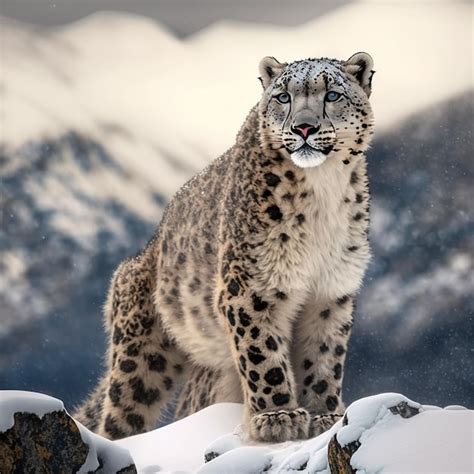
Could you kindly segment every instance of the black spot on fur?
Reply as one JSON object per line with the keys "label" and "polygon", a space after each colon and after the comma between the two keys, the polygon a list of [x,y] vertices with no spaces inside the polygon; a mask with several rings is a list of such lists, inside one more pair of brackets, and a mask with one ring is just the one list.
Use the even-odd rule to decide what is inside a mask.
{"label": "black spot on fur", "polygon": [[112,380],[109,387],[108,394],[111,401],[114,406],[118,406],[119,405],[122,394],[122,389],[121,391],[122,384],[115,380]]}
{"label": "black spot on fur", "polygon": [[349,296],[345,295],[341,297],[342,298],[337,299],[337,304],[340,306],[344,305],[349,299]]}
{"label": "black spot on fur", "polygon": [[286,394],[281,393],[277,393],[272,396],[273,403],[277,406],[281,406],[284,405],[288,403],[290,399],[290,395],[286,393]]}
{"label": "black spot on fur", "polygon": [[115,420],[109,413],[106,417],[104,426],[105,430],[110,436],[113,439],[117,439],[122,438],[126,436],[125,432],[119,428]]}
{"label": "black spot on fur", "polygon": [[276,351],[278,348],[278,346],[275,340],[272,336],[269,336],[266,340],[265,342],[266,346],[269,350]]}
{"label": "black spot on fur", "polygon": [[353,220],[357,221],[361,220],[364,216],[364,214],[360,212],[359,212],[354,215]]}
{"label": "black spot on fur", "polygon": [[320,317],[324,319],[328,319],[331,313],[330,309],[326,309],[320,312]]}
{"label": "black spot on fur", "polygon": [[127,347],[126,352],[126,354],[129,356],[134,357],[138,355],[139,355],[140,349],[139,345],[136,343],[132,343]]}
{"label": "black spot on fur", "polygon": [[177,258],[178,264],[182,264],[186,262],[186,257],[184,253],[179,253]]}
{"label": "black spot on fur", "polygon": [[264,175],[264,178],[268,186],[276,187],[281,181],[279,177],[273,173],[269,172]]}
{"label": "black spot on fur", "polygon": [[304,385],[307,386],[311,385],[314,379],[314,374],[309,374],[304,380]]}
{"label": "black spot on fur", "polygon": [[211,244],[207,242],[204,247],[204,250],[206,254],[210,254],[214,252],[213,251]]}
{"label": "black spot on fur", "polygon": [[338,405],[338,398],[335,396],[328,396],[326,399],[326,405],[329,411],[335,411]]}
{"label": "black spot on fur", "polygon": [[250,379],[254,382],[258,381],[260,377],[258,373],[256,371],[252,370],[249,373],[249,375]]}
{"label": "black spot on fur", "polygon": [[239,361],[240,366],[244,372],[245,370],[246,372],[246,360],[244,356],[240,356]]}
{"label": "black spot on fur", "polygon": [[305,222],[305,218],[304,214],[301,213],[296,216],[296,218],[297,220],[300,225]]}
{"label": "black spot on fur", "polygon": [[265,310],[268,306],[268,304],[265,300],[264,302],[260,297],[255,294],[252,295],[253,305],[253,309],[256,311],[261,311]]}
{"label": "black spot on fur", "polygon": [[166,370],[167,362],[166,358],[165,358],[160,354],[158,353],[154,353],[156,354],[149,354],[147,357],[148,366],[150,370],[158,372],[163,372]]}
{"label": "black spot on fur", "polygon": [[335,354],[339,356],[343,355],[345,352],[345,350],[343,346],[341,345],[337,345],[335,349]]}
{"label": "black spot on fur", "polygon": [[273,206],[269,206],[266,211],[271,219],[274,220],[281,220],[283,216],[283,215],[281,212],[279,207],[275,205],[271,205]]}
{"label": "black spot on fur", "polygon": [[313,366],[313,362],[307,359],[305,359],[303,363],[303,367],[306,371],[307,370]]}
{"label": "black spot on fur", "polygon": [[336,380],[341,379],[342,375],[342,365],[339,363],[337,363],[334,367],[334,377]]}
{"label": "black spot on fur", "polygon": [[283,242],[287,242],[290,238],[286,233],[281,233],[280,236],[280,240]]}
{"label": "black spot on fur", "polygon": [[231,279],[227,287],[230,294],[234,296],[238,296],[240,288],[240,287],[239,283],[234,279]]}
{"label": "black spot on fur", "polygon": [[356,202],[358,203],[362,203],[363,199],[363,196],[362,195],[358,193],[357,195],[356,193]]}
{"label": "black spot on fur", "polygon": [[266,387],[263,390],[262,389],[263,393],[267,395],[271,393],[272,389],[271,387]]}
{"label": "black spot on fur", "polygon": [[237,334],[242,337],[245,335],[245,329],[241,327],[238,327],[236,330]]}
{"label": "black spot on fur", "polygon": [[249,387],[255,394],[257,391],[258,390],[257,385],[250,381],[247,381]]}
{"label": "black spot on fur", "polygon": [[123,340],[124,336],[124,335],[120,327],[116,325],[114,326],[113,337],[113,343],[117,345],[118,344]]}
{"label": "black spot on fur", "polygon": [[257,339],[260,334],[260,330],[259,328],[254,326],[250,331],[252,339]]}
{"label": "black spot on fur", "polygon": [[352,322],[348,322],[348,323],[343,324],[340,329],[340,331],[343,335],[347,335],[350,331],[352,327]]}
{"label": "black spot on fur", "polygon": [[324,343],[320,345],[320,352],[323,353],[327,352],[329,349],[329,348],[326,343]]}
{"label": "black spot on fur", "polygon": [[159,389],[155,388],[146,389],[142,380],[138,377],[133,377],[135,378],[130,379],[129,384],[133,391],[133,400],[137,402],[148,406],[160,400],[160,393]]}
{"label": "black spot on fur", "polygon": [[235,317],[232,306],[229,306],[227,310],[227,317],[231,326],[235,326]]}
{"label": "black spot on fur", "polygon": [[171,378],[169,377],[165,377],[163,380],[164,386],[165,384],[165,388],[168,392],[173,386],[173,382]]}
{"label": "black spot on fur", "polygon": [[245,312],[243,308],[239,308],[239,312],[238,314],[239,320],[242,326],[246,327],[250,325],[251,323],[251,319],[249,315]]}
{"label": "black spot on fur", "polygon": [[327,381],[323,380],[321,380],[319,381],[310,388],[317,394],[321,394],[324,393],[327,389],[328,388],[328,384]]}
{"label": "black spot on fur", "polygon": [[138,414],[132,413],[131,413],[126,416],[126,420],[129,425],[133,428],[135,432],[141,431],[144,427],[145,422],[143,416]]}
{"label": "black spot on fur", "polygon": [[349,246],[347,250],[351,252],[353,252],[357,250],[358,250],[359,247],[357,246],[351,246],[350,248]]}
{"label": "black spot on fur", "polygon": [[285,172],[285,177],[291,181],[295,179],[295,175],[294,175],[293,171],[289,170]]}
{"label": "black spot on fur", "polygon": [[274,386],[281,384],[284,380],[284,374],[281,368],[279,367],[274,367],[267,372],[264,377],[265,380],[269,385]]}
{"label": "black spot on fur", "polygon": [[253,352],[249,350],[247,352],[248,359],[255,365],[257,365],[266,360],[266,357],[261,354]]}
{"label": "black spot on fur", "polygon": [[264,399],[260,397],[257,401],[257,403],[260,409],[262,409],[262,410],[266,408],[267,406],[267,405]]}
{"label": "black spot on fur", "polygon": [[120,370],[126,373],[128,373],[132,372],[136,370],[137,366],[136,362],[130,359],[126,359],[120,362]]}
{"label": "black spot on fur", "polygon": [[275,295],[277,299],[284,300],[286,300],[287,299],[287,295],[285,293],[281,291],[277,291]]}

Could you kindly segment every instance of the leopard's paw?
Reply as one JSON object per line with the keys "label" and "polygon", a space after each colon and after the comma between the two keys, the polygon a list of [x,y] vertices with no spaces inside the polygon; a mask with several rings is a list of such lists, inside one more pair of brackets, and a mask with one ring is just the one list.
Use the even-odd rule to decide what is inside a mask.
{"label": "leopard's paw", "polygon": [[336,422],[340,420],[343,416],[342,414],[325,414],[323,415],[319,415],[312,417],[310,422],[309,433],[309,437],[314,437],[319,435],[331,428]]}
{"label": "leopard's paw", "polygon": [[260,441],[279,442],[309,437],[308,436],[310,421],[310,415],[304,408],[299,408],[294,410],[282,410],[266,412],[254,415],[250,420],[249,432],[251,437],[255,440]]}

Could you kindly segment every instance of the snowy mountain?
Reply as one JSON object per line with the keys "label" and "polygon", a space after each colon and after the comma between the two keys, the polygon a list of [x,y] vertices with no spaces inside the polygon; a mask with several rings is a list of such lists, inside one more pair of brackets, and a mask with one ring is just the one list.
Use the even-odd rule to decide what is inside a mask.
{"label": "snowy mountain", "polygon": [[[71,424],[61,401],[38,393],[13,391],[0,391],[0,455],[0,469],[5,473],[14,466],[21,467],[34,460],[46,467],[71,467],[65,454],[75,461],[79,472],[176,473],[227,474],[280,474],[293,472],[327,474],[334,472],[383,473],[388,472],[471,473],[474,467],[472,456],[472,427],[474,420],[474,412],[459,406],[441,408],[417,403],[400,394],[386,393],[358,400],[346,409],[344,418],[326,432],[312,439],[274,444],[253,442],[247,438],[240,424],[243,411],[243,405],[230,403],[213,405],[189,417],[157,430],[112,442],[92,433],[79,423]],[[60,429],[65,435],[57,444]],[[55,422],[58,418],[62,421],[59,425]]]}
{"label": "snowy mountain", "polygon": [[121,259],[138,251],[150,237],[168,199],[182,183],[229,147],[244,117],[258,98],[257,63],[262,56],[271,54],[282,60],[313,56],[348,57],[357,50],[368,50],[376,61],[373,101],[377,126],[375,143],[368,156],[373,194],[372,243],[375,256],[361,296],[349,355],[345,394],[348,401],[384,390],[399,391],[434,404],[474,404],[472,387],[473,369],[469,358],[473,336],[472,227],[469,187],[472,177],[472,93],[470,25],[470,6],[445,2],[424,4],[350,3],[300,27],[285,28],[243,23],[219,23],[182,41],[175,38],[155,22],[128,14],[102,13],[62,28],[41,30],[2,19],[3,40],[0,157],[2,222],[1,251],[0,387],[42,391],[62,398],[69,406],[83,398],[99,374],[104,342],[100,312],[110,275]]}

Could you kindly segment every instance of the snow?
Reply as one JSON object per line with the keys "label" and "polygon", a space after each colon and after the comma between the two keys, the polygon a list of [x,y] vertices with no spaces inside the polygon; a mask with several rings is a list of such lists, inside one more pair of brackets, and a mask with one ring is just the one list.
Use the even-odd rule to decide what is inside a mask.
{"label": "snow", "polygon": [[4,432],[11,428],[14,424],[14,413],[18,412],[35,413],[38,417],[42,418],[46,413],[50,413],[56,411],[64,411],[64,406],[61,401],[52,397],[42,394],[31,392],[12,390],[0,390],[0,432]]}
{"label": "snow", "polygon": [[98,457],[107,468],[107,472],[117,472],[121,469],[132,465],[134,461],[128,450],[109,440],[95,434],[90,431],[80,423],[75,421],[80,431],[82,440],[90,447],[86,461],[78,472],[78,474],[84,474],[95,471],[100,466]]}
{"label": "snow", "polygon": [[361,446],[353,456],[351,464],[359,474],[366,474],[378,472],[472,473],[474,466],[473,462],[474,430],[474,411],[456,411],[436,410],[424,412],[406,420],[396,416],[386,415],[386,419],[380,421],[372,430],[367,430],[361,438]]}
{"label": "snow", "polygon": [[[442,408],[417,403],[400,394],[384,393],[359,400],[350,405],[346,412],[348,424],[344,427],[341,420],[328,431],[313,439],[276,444],[254,443],[246,438],[239,423],[243,408],[237,404],[218,404],[164,428],[115,442],[131,451],[139,472],[218,474],[222,473],[249,474],[265,472],[271,474],[292,472],[330,474],[327,459],[327,449],[329,441],[335,435],[342,446],[359,439],[361,446],[352,457],[352,465],[362,474],[378,472],[472,472],[473,420],[474,412],[459,406]],[[404,403],[421,413],[405,419],[391,412],[390,408]],[[204,464],[204,456],[214,452],[219,456]]]}
{"label": "snow", "polygon": [[[251,442],[240,426],[244,406],[233,403],[224,403],[211,406],[182,420],[151,432],[112,442],[93,433],[76,421],[83,441],[91,447],[85,463],[79,473],[95,471],[99,465],[98,456],[102,459],[110,472],[115,472],[134,462],[139,473],[184,474],[195,472],[202,474],[255,474],[263,472],[270,474],[297,472],[305,474],[330,474],[326,452],[330,441],[335,435],[341,447],[358,440],[361,444],[351,459],[351,465],[360,474],[379,472],[437,472],[468,473],[473,472],[474,412],[458,405],[450,405],[444,409],[428,405],[422,405],[396,393],[382,393],[353,402],[346,411],[346,426],[341,420],[326,432],[312,439],[276,444]],[[13,427],[13,413],[18,412],[36,413],[40,418],[46,413],[64,410],[63,403],[55,398],[37,393],[17,391],[0,391],[0,433]],[[412,408],[413,416],[405,418],[393,412],[393,407],[405,407]],[[215,458],[205,463],[205,456]]]}
{"label": "snow", "polygon": [[362,433],[390,414],[389,408],[396,406],[403,402],[407,403],[410,407],[417,409],[421,408],[420,404],[413,402],[404,396],[396,393],[385,393],[361,399],[351,404],[346,411],[346,415],[348,420],[348,425],[341,428],[337,434],[337,440],[341,446],[345,446],[359,439]]}
{"label": "snow", "polygon": [[193,471],[203,464],[206,448],[216,439],[234,430],[241,421],[243,411],[241,404],[223,403],[209,407],[187,418],[149,433],[138,435],[122,440],[116,441],[115,443],[128,449],[132,455],[140,472],[153,472],[153,465],[159,465],[162,472]]}

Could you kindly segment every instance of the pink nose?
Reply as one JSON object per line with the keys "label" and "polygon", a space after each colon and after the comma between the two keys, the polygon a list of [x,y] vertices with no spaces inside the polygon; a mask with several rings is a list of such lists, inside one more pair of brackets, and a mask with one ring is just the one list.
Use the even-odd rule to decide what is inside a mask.
{"label": "pink nose", "polygon": [[301,136],[305,139],[309,136],[315,133],[319,130],[320,126],[319,125],[316,127],[307,123],[303,123],[296,126],[291,127],[293,132]]}

